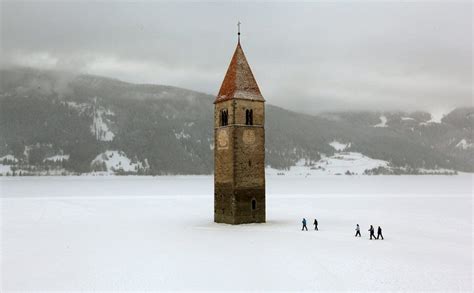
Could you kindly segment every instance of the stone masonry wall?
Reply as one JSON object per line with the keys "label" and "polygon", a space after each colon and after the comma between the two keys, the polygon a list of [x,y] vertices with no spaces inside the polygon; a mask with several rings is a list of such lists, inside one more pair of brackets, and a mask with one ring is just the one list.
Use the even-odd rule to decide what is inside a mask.
{"label": "stone masonry wall", "polygon": [[[215,179],[215,196],[214,221],[219,222],[233,224],[265,222],[265,146],[264,115],[264,102],[235,99],[215,104]],[[220,126],[220,110],[226,108],[228,111],[228,126]],[[253,109],[253,125],[245,125],[245,109]]]}

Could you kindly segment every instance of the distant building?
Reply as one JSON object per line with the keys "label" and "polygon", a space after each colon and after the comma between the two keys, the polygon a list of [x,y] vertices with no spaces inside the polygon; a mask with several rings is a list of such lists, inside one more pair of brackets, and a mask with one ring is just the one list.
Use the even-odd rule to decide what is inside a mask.
{"label": "distant building", "polygon": [[220,223],[236,224],[265,222],[266,218],[265,207],[265,155],[264,100],[240,44],[240,31],[239,34],[239,41],[220,89],[214,103],[214,132],[215,140],[214,157],[215,161],[214,192],[214,221]]}

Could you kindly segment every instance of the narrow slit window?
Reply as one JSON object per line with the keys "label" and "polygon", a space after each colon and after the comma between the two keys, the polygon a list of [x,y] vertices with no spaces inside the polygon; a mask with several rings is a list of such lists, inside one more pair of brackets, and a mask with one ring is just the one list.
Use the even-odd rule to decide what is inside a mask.
{"label": "narrow slit window", "polygon": [[252,199],[251,206],[252,206],[252,210],[256,210],[256,200],[254,199]]}
{"label": "narrow slit window", "polygon": [[253,110],[251,109],[247,109],[246,112],[246,120],[245,125],[253,125]]}
{"label": "narrow slit window", "polygon": [[220,116],[220,123],[221,121],[220,125],[222,126],[224,126],[228,125],[228,111],[224,109],[225,110],[221,110],[220,114],[221,118]]}

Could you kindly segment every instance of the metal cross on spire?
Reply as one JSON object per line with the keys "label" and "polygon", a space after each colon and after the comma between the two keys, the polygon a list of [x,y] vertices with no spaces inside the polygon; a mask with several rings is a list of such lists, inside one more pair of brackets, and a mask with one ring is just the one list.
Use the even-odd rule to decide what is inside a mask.
{"label": "metal cross on spire", "polygon": [[237,24],[238,28],[238,42],[240,45],[240,33],[241,35],[240,31],[240,27],[241,23],[239,20]]}

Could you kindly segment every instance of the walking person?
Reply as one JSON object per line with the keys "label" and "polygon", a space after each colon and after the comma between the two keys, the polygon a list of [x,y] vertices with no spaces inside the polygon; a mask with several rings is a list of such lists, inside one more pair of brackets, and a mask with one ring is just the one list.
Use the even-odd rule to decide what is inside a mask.
{"label": "walking person", "polygon": [[375,240],[376,238],[374,233],[374,229],[372,225],[370,225],[370,227],[368,231],[370,232],[370,240],[372,240],[372,236]]}
{"label": "walking person", "polygon": [[356,230],[355,228],[356,232],[355,237],[359,236],[360,237],[361,237],[360,228],[359,224],[356,225]]}
{"label": "walking person", "polygon": [[302,232],[305,228],[307,232],[308,231],[306,223],[306,219],[304,218],[303,217],[302,223],[303,227],[302,225]]}
{"label": "walking person", "polygon": [[375,239],[379,239],[379,237],[381,237],[383,241],[384,239],[384,238],[382,234],[382,230],[380,226],[378,226],[377,238]]}
{"label": "walking person", "polygon": [[318,223],[317,219],[314,219],[314,222],[315,230],[318,231]]}

